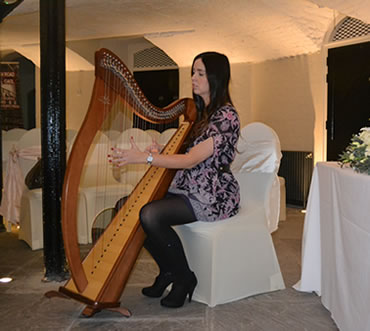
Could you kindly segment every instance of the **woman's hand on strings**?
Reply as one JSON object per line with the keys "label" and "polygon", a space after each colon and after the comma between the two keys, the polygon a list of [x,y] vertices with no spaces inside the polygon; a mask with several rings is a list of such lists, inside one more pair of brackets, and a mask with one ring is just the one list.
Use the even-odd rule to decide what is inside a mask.
{"label": "woman's hand on strings", "polygon": [[146,163],[146,161],[148,154],[147,152],[142,152],[137,146],[135,142],[133,137],[130,138],[131,149],[122,149],[117,147],[113,147],[112,149],[112,153],[108,155],[108,158],[109,162],[115,166],[120,167],[129,164],[135,164]]}

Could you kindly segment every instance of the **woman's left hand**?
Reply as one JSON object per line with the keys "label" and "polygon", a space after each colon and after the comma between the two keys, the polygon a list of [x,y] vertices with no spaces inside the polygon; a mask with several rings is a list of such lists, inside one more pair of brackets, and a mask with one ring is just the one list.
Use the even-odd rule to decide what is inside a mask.
{"label": "woman's left hand", "polygon": [[111,163],[115,166],[120,167],[129,164],[133,164],[146,163],[146,161],[148,154],[144,152],[140,151],[135,142],[133,137],[130,138],[131,149],[127,149],[127,150],[115,147],[112,148],[112,154],[109,154],[108,157],[109,162]]}

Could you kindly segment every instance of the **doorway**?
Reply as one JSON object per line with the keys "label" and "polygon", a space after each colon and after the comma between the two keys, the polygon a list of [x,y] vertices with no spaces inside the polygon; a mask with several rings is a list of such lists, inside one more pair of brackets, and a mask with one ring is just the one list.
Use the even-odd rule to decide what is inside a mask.
{"label": "doorway", "polygon": [[370,125],[370,42],[363,43],[335,48],[328,50],[328,74],[327,78],[328,84],[328,110],[326,126],[327,132],[327,161],[337,161],[340,155],[345,149],[349,145],[352,135],[358,133],[361,128]]}

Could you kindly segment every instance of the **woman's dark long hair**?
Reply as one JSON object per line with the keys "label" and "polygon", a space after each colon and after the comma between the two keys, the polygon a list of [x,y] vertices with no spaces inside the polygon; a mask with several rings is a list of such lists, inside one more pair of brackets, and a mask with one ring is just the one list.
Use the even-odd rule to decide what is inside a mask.
{"label": "woman's dark long hair", "polygon": [[196,138],[205,130],[209,122],[209,119],[216,110],[228,103],[232,104],[232,103],[229,91],[230,73],[230,65],[228,59],[225,55],[215,52],[205,52],[198,55],[194,58],[191,70],[193,75],[194,62],[198,59],[201,59],[205,67],[210,91],[210,102],[208,106],[205,105],[202,97],[193,93],[193,97],[198,113],[198,118],[189,137],[189,142],[193,141]]}

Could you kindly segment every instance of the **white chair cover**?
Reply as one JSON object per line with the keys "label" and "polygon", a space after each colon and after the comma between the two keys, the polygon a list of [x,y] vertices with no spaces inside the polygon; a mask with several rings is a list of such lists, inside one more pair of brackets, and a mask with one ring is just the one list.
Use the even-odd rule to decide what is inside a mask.
{"label": "white chair cover", "polygon": [[28,172],[36,163],[41,156],[41,134],[40,129],[32,129],[25,133],[21,130],[16,130],[19,134],[24,133],[18,141],[17,148],[15,144],[9,152],[7,169],[4,184],[4,191],[0,208],[0,212],[6,220],[14,224],[19,224],[20,216],[20,201],[25,188],[24,180]]}
{"label": "white chair cover", "polygon": [[157,142],[161,145],[166,145],[171,137],[173,136],[177,129],[175,128],[169,128],[161,133],[159,138]]}
{"label": "white chair cover", "polygon": [[144,131],[149,134],[151,136],[154,141],[158,142],[159,139],[161,134],[160,132],[152,129],[149,129]]}
{"label": "white chair cover", "polygon": [[113,141],[117,139],[121,134],[121,131],[112,129],[110,130],[105,130],[101,132],[110,140]]}
{"label": "white chair cover", "polygon": [[2,150],[3,172],[3,180],[5,180],[5,175],[7,167],[7,164],[9,156],[9,152],[13,149],[17,149],[19,139],[27,132],[27,130],[20,128],[16,128],[6,131],[2,130]]}
{"label": "white chair cover", "polygon": [[19,223],[20,215],[20,201],[25,187],[24,180],[24,176],[21,168],[19,162],[19,158],[26,158],[30,160],[36,160],[41,155],[41,151],[40,147],[34,147],[17,150],[15,147],[9,152],[8,164],[4,184],[4,191],[1,203],[0,210],[0,214],[3,215],[6,220],[16,225]]}
{"label": "white chair cover", "polygon": [[255,122],[248,125],[241,130],[241,135],[238,144],[238,153],[232,165],[231,169],[233,173],[242,172],[251,172],[274,173],[274,180],[269,193],[269,198],[266,202],[266,208],[268,228],[271,233],[277,230],[278,226],[280,209],[280,182],[277,175],[279,168],[282,155],[279,138],[273,129],[262,123],[258,122]]}
{"label": "white chair cover", "polygon": [[[241,191],[240,211],[236,216],[222,221],[210,222],[197,222],[186,225],[176,226],[176,230],[182,240],[190,266],[197,276],[198,283],[193,296],[195,301],[203,302],[210,306],[214,306],[258,294],[285,288],[279,265],[270,232],[267,226],[267,221],[270,199],[271,189],[276,176],[275,169],[279,166],[276,160],[279,156],[278,144],[272,130],[261,123],[252,123],[242,130],[243,140],[240,145],[241,152],[233,165],[234,173],[240,185]],[[260,130],[263,143],[259,144],[262,156],[255,147],[250,151],[245,147],[250,145],[249,136],[256,142]],[[270,134],[269,140],[265,140],[268,130]],[[256,169],[264,169],[265,171],[256,171]]]}
{"label": "white chair cover", "polygon": [[7,131],[3,131],[3,134],[2,139],[5,141],[11,141],[18,142],[23,135],[27,132],[27,130],[22,128],[15,128]]}
{"label": "white chair cover", "polygon": [[[19,167],[22,177],[18,177],[18,185],[22,187],[22,191],[19,198],[19,203],[17,203],[19,214],[19,229],[18,238],[25,241],[33,250],[43,249],[43,223],[42,200],[42,188],[30,190],[24,185],[24,178],[40,156],[41,158],[41,130],[38,128],[29,131],[20,139],[19,146]],[[78,239],[80,243],[87,243],[86,209],[83,197],[79,194],[78,208],[77,212],[79,221],[77,225],[78,229]],[[67,155],[69,155],[70,147],[73,142],[77,132],[74,130],[67,130],[66,135]],[[14,178],[12,182],[17,181]],[[33,147],[34,144],[38,146]]]}

